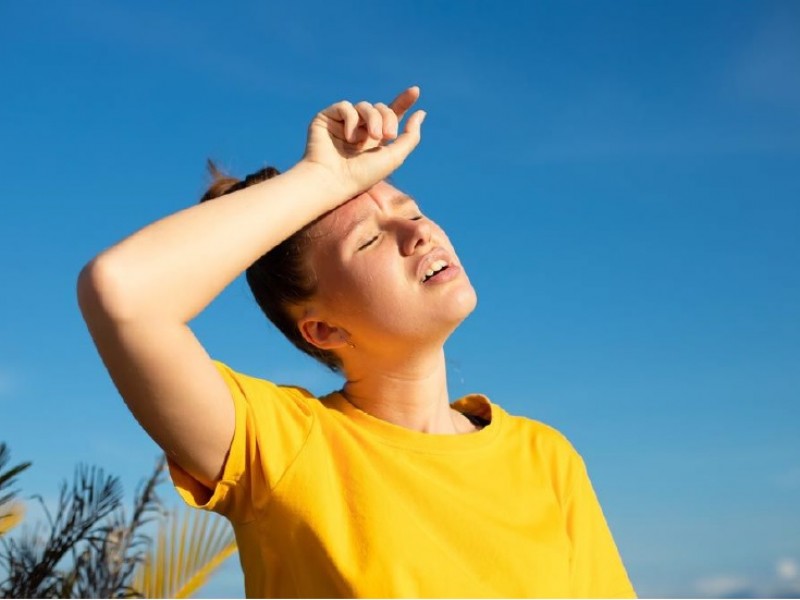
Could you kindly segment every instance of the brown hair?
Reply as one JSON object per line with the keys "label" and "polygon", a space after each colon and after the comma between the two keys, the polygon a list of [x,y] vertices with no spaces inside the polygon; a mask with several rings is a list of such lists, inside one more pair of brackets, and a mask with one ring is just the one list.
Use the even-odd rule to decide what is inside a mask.
{"label": "brown hair", "polygon": [[[308,246],[311,238],[308,232],[313,222],[301,229],[263,255],[246,269],[246,279],[258,305],[267,317],[297,348],[321,362],[334,371],[341,371],[341,360],[334,352],[318,348],[306,341],[300,332],[289,308],[308,300],[315,294],[317,285],[316,277],[306,263]],[[268,166],[240,180],[221,171],[212,161],[208,159],[208,169],[213,179],[208,189],[200,199],[200,203],[237,191],[279,175],[278,169]]]}

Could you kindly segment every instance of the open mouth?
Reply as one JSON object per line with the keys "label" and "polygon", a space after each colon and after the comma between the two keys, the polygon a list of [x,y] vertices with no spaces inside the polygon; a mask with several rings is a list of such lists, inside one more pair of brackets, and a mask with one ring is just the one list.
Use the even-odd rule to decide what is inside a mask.
{"label": "open mouth", "polygon": [[447,262],[443,260],[439,259],[439,260],[434,261],[426,272],[422,282],[423,283],[427,282],[427,281],[448,268],[449,266]]}

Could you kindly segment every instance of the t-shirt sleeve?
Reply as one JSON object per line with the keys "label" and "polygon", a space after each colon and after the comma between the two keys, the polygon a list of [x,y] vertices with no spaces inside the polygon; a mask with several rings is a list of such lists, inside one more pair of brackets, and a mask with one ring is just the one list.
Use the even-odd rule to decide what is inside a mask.
{"label": "t-shirt sleeve", "polygon": [[230,390],[235,412],[235,428],[230,448],[224,463],[222,476],[213,490],[209,490],[167,455],[167,462],[170,478],[179,495],[189,506],[219,513],[235,523],[244,523],[252,520],[258,507],[267,503],[271,492],[302,449],[312,428],[314,414],[310,406],[313,396],[300,388],[276,385],[268,381],[236,372],[222,362],[213,361]]}
{"label": "t-shirt sleeve", "polygon": [[582,458],[571,445],[567,460],[566,495],[564,506],[567,531],[571,544],[570,574],[572,597],[579,598],[636,598],[636,593],[630,581],[594,490]]}

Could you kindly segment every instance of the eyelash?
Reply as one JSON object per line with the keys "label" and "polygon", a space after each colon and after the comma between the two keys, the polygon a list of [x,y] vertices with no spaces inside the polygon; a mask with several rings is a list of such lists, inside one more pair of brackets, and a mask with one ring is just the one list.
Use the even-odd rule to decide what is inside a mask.
{"label": "eyelash", "polygon": [[[365,249],[374,243],[380,236],[380,234],[378,234],[357,249],[360,251],[364,249]],[[420,215],[410,219],[410,220],[415,221],[420,220],[424,218],[422,215]]]}
{"label": "eyelash", "polygon": [[365,249],[378,239],[379,235],[376,235],[371,239],[367,242],[358,248],[359,251]]}

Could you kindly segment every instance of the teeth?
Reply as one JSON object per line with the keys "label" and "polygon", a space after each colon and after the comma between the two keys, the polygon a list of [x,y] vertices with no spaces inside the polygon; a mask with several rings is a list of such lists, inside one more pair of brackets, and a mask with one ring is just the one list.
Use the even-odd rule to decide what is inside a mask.
{"label": "teeth", "polygon": [[437,272],[448,266],[447,261],[439,259],[435,261],[431,264],[429,269],[425,273],[426,279],[431,277]]}

